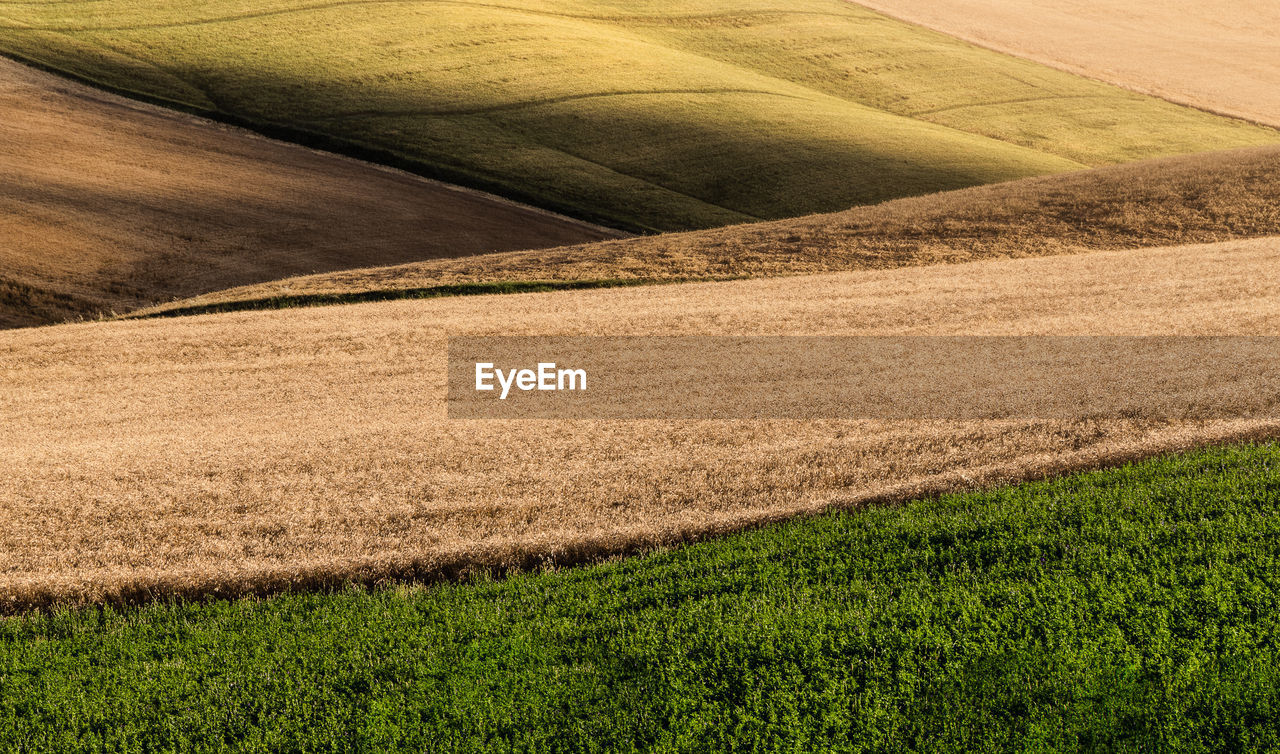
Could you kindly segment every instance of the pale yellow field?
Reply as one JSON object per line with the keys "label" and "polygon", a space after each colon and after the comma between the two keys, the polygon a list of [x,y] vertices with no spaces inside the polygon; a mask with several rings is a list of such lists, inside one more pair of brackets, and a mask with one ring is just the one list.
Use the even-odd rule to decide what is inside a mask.
{"label": "pale yellow field", "polygon": [[130,599],[168,593],[232,593],[394,577],[453,575],[470,567],[569,562],[695,537],[826,508],[895,500],[912,494],[1013,480],[1218,440],[1276,434],[1280,425],[1257,421],[1174,423],[1125,421],[875,422],[683,422],[449,421],[443,414],[446,334],[1280,334],[1280,238],[1221,244],[718,283],[518,296],[491,296],[71,325],[0,333],[0,521],[0,589],[9,610],[59,599]]}
{"label": "pale yellow field", "polygon": [[116,97],[0,58],[0,328],[37,324],[130,309],[176,298],[293,275],[489,252],[536,248],[616,237],[617,233],[496,198],[359,162],[267,139],[243,131]]}
{"label": "pale yellow field", "polygon": [[979,44],[1172,101],[1275,126],[1280,124],[1280,6],[1271,0],[928,0],[858,0],[857,4]]}

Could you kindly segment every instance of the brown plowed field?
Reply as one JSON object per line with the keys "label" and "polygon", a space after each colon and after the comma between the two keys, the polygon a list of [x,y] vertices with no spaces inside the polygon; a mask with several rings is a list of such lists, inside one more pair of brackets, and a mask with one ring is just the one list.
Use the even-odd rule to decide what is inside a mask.
{"label": "brown plowed field", "polygon": [[0,58],[0,327],[23,326],[128,309],[201,293],[300,274],[591,241],[618,235],[609,231],[482,194],[255,136],[244,131],[119,98]]}

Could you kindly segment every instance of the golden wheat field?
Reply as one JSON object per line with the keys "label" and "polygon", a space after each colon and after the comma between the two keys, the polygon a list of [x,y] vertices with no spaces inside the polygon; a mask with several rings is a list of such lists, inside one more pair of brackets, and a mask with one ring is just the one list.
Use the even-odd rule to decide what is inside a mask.
{"label": "golden wheat field", "polygon": [[1218,244],[676,286],[409,301],[170,319],[86,323],[0,333],[0,453],[8,467],[0,479],[0,586],[10,610],[57,601],[130,600],[165,594],[237,593],[359,580],[454,575],[475,566],[505,567],[596,558],[819,510],[1017,479],[1235,437],[1270,435],[1280,427],[1263,419],[1199,422],[1113,421],[465,421],[445,418],[445,336],[467,334],[1277,334],[1280,330],[1280,239],[1266,238]]}
{"label": "golden wheat field", "polygon": [[24,326],[130,309],[176,298],[293,275],[441,257],[552,246],[614,237],[616,233],[493,197],[264,138],[197,118],[129,101],[0,58],[0,221],[0,327]]}
{"label": "golden wheat field", "polygon": [[668,280],[786,275],[950,263],[1002,257],[1019,258],[1112,249],[1214,242],[1271,235],[1280,230],[1280,147],[1263,147],[1149,161],[942,193],[828,214],[679,234],[668,234],[557,248],[444,259],[291,278],[217,292],[144,310],[142,314],[265,300],[281,296],[325,295],[412,289],[467,282],[626,279]]}
{"label": "golden wheat field", "polygon": [[1264,0],[1066,0],[859,0],[858,4],[998,50],[1184,104],[1272,125],[1280,123],[1280,5]]}

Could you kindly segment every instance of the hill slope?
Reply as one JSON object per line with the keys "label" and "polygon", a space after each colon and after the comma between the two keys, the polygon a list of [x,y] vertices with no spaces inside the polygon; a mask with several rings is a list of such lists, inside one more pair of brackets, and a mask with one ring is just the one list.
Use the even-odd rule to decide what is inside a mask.
{"label": "hill slope", "polygon": [[611,232],[542,211],[347,159],[323,154],[113,96],[0,59],[0,175],[0,327],[39,324],[75,316],[130,309],[178,297],[305,273],[610,238]]}
{"label": "hill slope", "polygon": [[1,590],[12,608],[58,597],[89,600],[301,586],[400,575],[440,576],[477,564],[506,565],[587,558],[825,508],[1011,479],[1278,428],[1267,421],[1005,420],[981,421],[471,421],[446,418],[444,402],[447,336],[465,334],[1265,334],[1280,333],[1280,240],[1274,238],[1212,245],[717,283],[521,296],[473,297],[169,319],[92,323],[0,332],[0,452],[7,469],[0,477]]}
{"label": "hill slope", "polygon": [[322,303],[335,297],[423,295],[438,287],[505,281],[599,281],[716,279],[886,268],[990,258],[1040,256],[1112,249],[1213,242],[1272,235],[1280,231],[1280,146],[1163,159],[1019,181],[902,200],[825,215],[528,252],[516,252],[299,277],[214,293],[157,307],[140,314],[231,310]]}
{"label": "hill slope", "polygon": [[1274,3],[1231,0],[936,0],[924,3],[911,0],[860,0],[859,4],[990,47],[1174,101],[1280,127],[1280,7]]}
{"label": "hill slope", "polygon": [[1274,577],[1280,570],[1280,447],[1273,444],[1209,450],[1013,488],[817,518],[603,565],[431,588],[351,589],[241,601],[163,602],[135,610],[54,611],[1,621],[0,747],[14,751],[113,751],[145,746],[166,752],[255,746],[276,751],[706,752],[871,752],[1120,751],[1238,752],[1280,750],[1280,659],[1280,593]]}
{"label": "hill slope", "polygon": [[340,2],[208,0],[180,5],[104,0],[92,3],[6,3],[0,13],[0,50],[106,84],[339,149],[368,149],[384,160],[617,227],[674,230],[808,214],[894,198],[1120,161],[1276,142],[1277,132],[1181,107],[981,49],[837,0],[644,0],[512,0],[504,5],[461,2]]}

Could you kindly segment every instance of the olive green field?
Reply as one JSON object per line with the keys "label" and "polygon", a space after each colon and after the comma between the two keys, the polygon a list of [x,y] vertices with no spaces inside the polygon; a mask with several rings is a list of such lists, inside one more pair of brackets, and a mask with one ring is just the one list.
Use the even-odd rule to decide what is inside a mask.
{"label": "olive green field", "polygon": [[135,0],[7,2],[0,6],[0,52],[116,90],[323,147],[346,151],[624,230],[683,230],[833,211],[883,200],[1126,161],[1280,142],[1280,132],[1173,104],[973,46],[839,0],[513,0],[500,4],[446,0],[199,0],[177,4]]}

